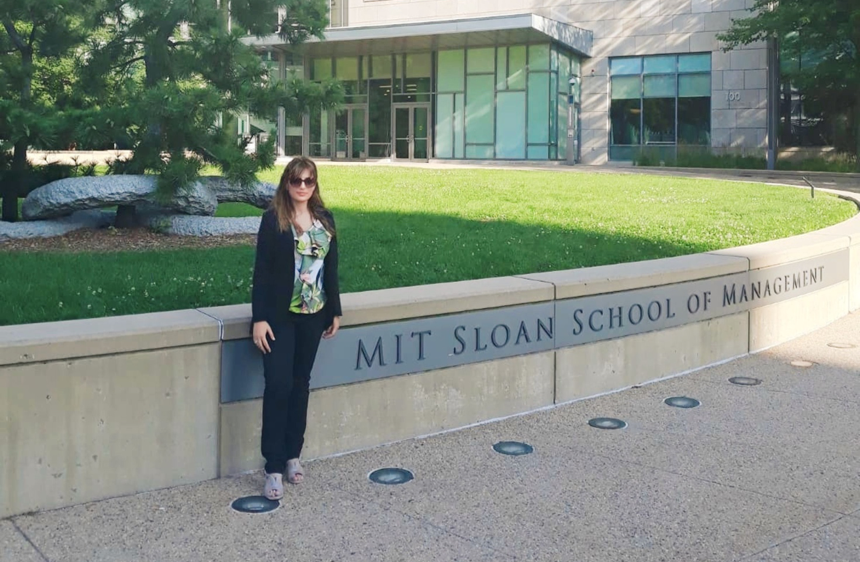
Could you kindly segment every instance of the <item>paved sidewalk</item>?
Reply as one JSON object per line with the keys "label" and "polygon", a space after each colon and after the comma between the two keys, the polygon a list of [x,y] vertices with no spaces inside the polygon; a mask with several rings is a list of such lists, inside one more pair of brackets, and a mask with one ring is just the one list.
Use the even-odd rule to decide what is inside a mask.
{"label": "paved sidewalk", "polygon": [[[388,161],[352,162],[320,160],[320,166],[375,166],[408,167],[435,169],[448,169],[467,168],[551,171],[567,173],[592,173],[629,174],[684,177],[696,179],[723,179],[731,181],[741,181],[788,185],[810,188],[809,182],[817,189],[835,189],[860,192],[860,173],[841,173],[785,171],[748,170],[709,168],[687,168],[641,167],[620,163],[595,166],[580,165],[570,166],[557,162],[488,161],[484,162],[435,162],[431,163]],[[277,165],[285,165],[288,159],[280,159]]]}
{"label": "paved sidewalk", "polygon": [[[772,350],[688,375],[626,391],[442,435],[307,463],[305,484],[288,487],[283,507],[269,514],[245,515],[229,509],[233,498],[260,493],[263,478],[257,473],[0,521],[0,562],[76,561],[85,562],[176,561],[506,561],[525,560],[582,562],[665,561],[858,562],[860,551],[860,313],[855,313],[821,330]],[[367,474],[378,467],[404,467],[414,471],[415,481],[390,487],[368,482]],[[490,446],[503,439],[528,442],[535,453],[518,457],[498,455]],[[585,422],[600,415],[626,419],[627,429],[610,431],[591,428]],[[682,395],[700,399],[701,407],[684,410],[664,405],[663,398]],[[759,386],[736,386],[726,381],[734,375],[761,378]],[[853,343],[854,348],[831,348],[830,343]],[[791,365],[799,359],[814,363],[806,368]]]}

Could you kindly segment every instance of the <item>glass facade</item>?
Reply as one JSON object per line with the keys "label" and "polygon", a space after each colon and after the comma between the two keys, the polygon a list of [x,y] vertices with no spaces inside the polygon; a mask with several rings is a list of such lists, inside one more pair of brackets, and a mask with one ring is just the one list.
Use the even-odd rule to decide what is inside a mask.
{"label": "glass facade", "polygon": [[338,111],[311,111],[307,117],[307,149],[310,156],[340,159],[386,158],[407,159],[555,159],[566,157],[569,79],[580,74],[579,58],[548,41],[544,44],[468,48],[419,53],[314,59],[307,62],[309,78],[315,82],[335,77],[343,83],[346,94],[344,106]]}
{"label": "glass facade", "polygon": [[547,44],[515,45],[438,51],[437,70],[438,83],[435,107],[435,158],[498,159],[556,159],[566,157],[569,83],[571,76],[579,76],[579,59],[557,46]]}
{"label": "glass facade", "polygon": [[644,146],[667,156],[674,155],[680,146],[710,146],[711,92],[711,53],[643,56],[610,59],[611,100],[610,109],[610,159],[631,160]]}

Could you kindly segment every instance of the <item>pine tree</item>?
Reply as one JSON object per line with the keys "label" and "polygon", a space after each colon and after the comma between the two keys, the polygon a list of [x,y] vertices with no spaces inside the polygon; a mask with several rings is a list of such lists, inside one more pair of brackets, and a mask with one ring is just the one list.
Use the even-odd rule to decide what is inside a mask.
{"label": "pine tree", "polygon": [[[97,138],[125,138],[134,156],[117,170],[123,173],[158,175],[159,192],[166,197],[194,181],[205,164],[216,166],[228,179],[245,185],[254,181],[257,171],[274,165],[273,141],[258,148],[255,154],[246,154],[246,143],[218,123],[240,112],[272,118],[282,106],[288,115],[296,117],[313,105],[333,107],[343,98],[338,83],[312,84],[294,76],[283,83],[264,66],[260,57],[246,41],[249,36],[266,36],[278,31],[286,44],[295,45],[322,34],[328,22],[325,0],[230,0],[228,17],[225,8],[226,0],[116,0],[103,0],[100,23],[109,35],[107,41],[93,43],[84,81],[94,91],[102,90],[119,75],[124,83],[122,99],[106,100],[90,114],[81,130],[88,142],[97,142]],[[132,209],[121,209],[118,223],[131,220]],[[278,21],[279,10],[287,16]]]}
{"label": "pine tree", "polygon": [[[73,54],[89,34],[85,24],[86,3],[73,0],[0,0],[0,131],[0,195],[3,199],[1,220],[14,222],[18,217],[17,199],[27,190],[29,172],[27,158],[28,148],[35,146],[44,146],[59,142],[70,129],[69,116],[62,111],[70,98],[70,84],[60,78],[60,71],[73,67]],[[11,160],[7,153],[12,148]]]}

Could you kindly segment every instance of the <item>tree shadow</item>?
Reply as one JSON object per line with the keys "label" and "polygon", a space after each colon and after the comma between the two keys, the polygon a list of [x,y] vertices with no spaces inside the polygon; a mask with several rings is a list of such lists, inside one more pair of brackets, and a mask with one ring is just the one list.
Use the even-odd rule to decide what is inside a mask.
{"label": "tree shadow", "polygon": [[666,236],[653,238],[585,229],[551,226],[490,219],[484,221],[431,213],[369,212],[335,208],[339,241],[341,286],[343,292],[348,292],[534,273],[654,259],[695,253],[714,249],[702,243],[673,240]]}

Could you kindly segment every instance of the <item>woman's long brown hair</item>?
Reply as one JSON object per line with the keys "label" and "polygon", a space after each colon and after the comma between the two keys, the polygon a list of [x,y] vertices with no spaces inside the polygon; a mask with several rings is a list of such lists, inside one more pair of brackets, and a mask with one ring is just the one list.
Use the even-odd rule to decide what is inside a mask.
{"label": "woman's long brown hair", "polygon": [[320,221],[328,232],[333,236],[335,235],[334,226],[330,220],[321,196],[316,164],[310,158],[303,156],[293,158],[287,165],[282,175],[271,205],[275,212],[278,220],[279,228],[281,232],[289,230],[294,221],[295,209],[293,201],[289,193],[289,181],[300,178],[303,172],[310,171],[316,181],[316,185],[312,195],[308,202],[308,208],[313,218]]}

